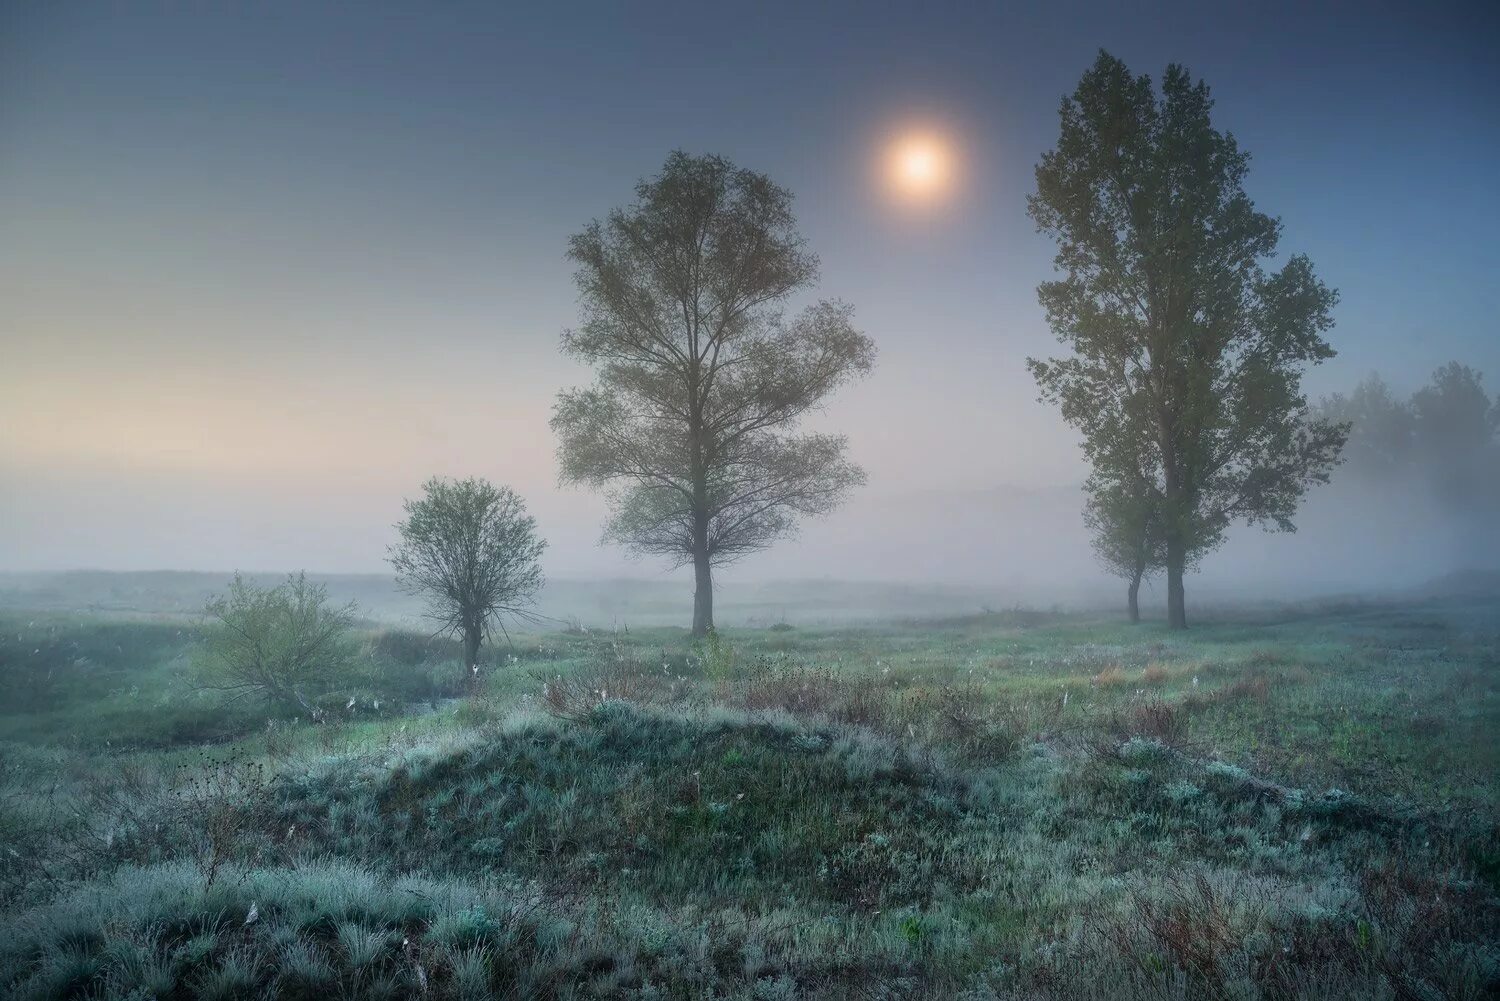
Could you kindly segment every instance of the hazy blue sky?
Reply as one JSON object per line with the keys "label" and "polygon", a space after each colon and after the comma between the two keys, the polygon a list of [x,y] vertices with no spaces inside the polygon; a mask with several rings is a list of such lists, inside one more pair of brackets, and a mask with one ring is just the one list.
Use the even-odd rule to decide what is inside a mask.
{"label": "hazy blue sky", "polygon": [[[557,489],[547,417],[554,391],[587,375],[557,355],[557,336],[576,316],[564,241],[585,222],[624,202],[672,148],[721,153],[792,188],[804,232],[824,263],[820,294],[849,300],[882,352],[876,374],[834,401],[825,423],[848,432],[871,485],[850,507],[740,573],[981,579],[1014,572],[1015,559],[1047,559],[1036,525],[993,517],[1015,499],[1074,527],[1081,466],[1070,434],[1036,396],[1022,359],[1053,349],[1033,289],[1050,274],[1052,248],[1024,216],[1034,163],[1055,139],[1057,104],[1102,46],[1155,77],[1170,60],[1184,62],[1215,89],[1218,122],[1254,154],[1250,194],[1285,222],[1284,252],[1305,251],[1342,297],[1332,338],[1341,355],[1309,381],[1315,393],[1346,387],[1374,368],[1408,391],[1450,357],[1473,363],[1500,386],[1497,163],[1500,159],[1500,7],[1494,4],[1122,4],[649,4],[88,4],[8,2],[0,17],[0,569],[78,566],[378,570],[401,499],[430,474],[491,476],[524,492],[554,545],[547,567],[559,575],[629,571],[633,565],[595,544],[603,508],[597,497]],[[948,204],[925,213],[895,211],[871,177],[889,130],[911,121],[938,122],[962,143],[965,181]],[[960,511],[938,529],[919,522],[932,511]]]}

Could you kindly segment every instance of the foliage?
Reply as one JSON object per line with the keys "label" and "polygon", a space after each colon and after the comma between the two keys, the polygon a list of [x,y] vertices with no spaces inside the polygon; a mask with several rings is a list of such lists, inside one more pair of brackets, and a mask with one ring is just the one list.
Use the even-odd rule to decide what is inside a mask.
{"label": "foliage", "polygon": [[599,707],[613,700],[622,700],[638,705],[654,705],[682,700],[685,689],[683,676],[672,672],[665,660],[658,669],[650,669],[635,651],[625,646],[617,638],[593,651],[586,664],[566,673],[550,674],[542,678],[542,703],[546,711],[555,718],[578,722],[590,717]]}
{"label": "foliage", "polygon": [[1414,416],[1410,403],[1399,399],[1393,395],[1387,383],[1373,372],[1357,384],[1349,394],[1336,393],[1321,400],[1317,408],[1317,415],[1326,421],[1347,424],[1350,430],[1343,454],[1348,471],[1357,476],[1391,480],[1404,472],[1414,458]]}
{"label": "foliage", "polygon": [[198,649],[198,631],[189,621],[141,622],[28,614],[0,621],[0,685],[4,685],[4,732],[13,739],[66,739],[118,746],[162,746],[211,740],[260,722],[242,706],[225,706],[219,695],[201,690],[189,665]]}
{"label": "foliage", "polygon": [[1443,451],[1476,454],[1489,447],[1500,422],[1500,412],[1492,408],[1490,400],[1482,385],[1482,374],[1457,362],[1451,362],[1433,372],[1431,383],[1412,396],[1414,431],[1419,444],[1428,448],[1438,447]]}
{"label": "foliage", "polygon": [[308,581],[300,572],[276,587],[260,588],[237,573],[227,592],[207,602],[202,657],[206,687],[233,698],[252,697],[291,711],[317,716],[321,711],[312,701],[348,666],[352,657],[346,634],[354,622],[354,606],[330,607],[325,586]]}
{"label": "foliage", "polygon": [[703,636],[712,626],[711,569],[767,547],[794,530],[798,516],[824,514],[864,480],[862,471],[846,458],[842,436],[795,432],[802,418],[842,384],[871,370],[875,348],[852,325],[848,305],[821,301],[786,322],[778,307],[817,280],[817,263],[795,228],[790,194],[767,178],[717,157],[692,157],[677,151],[668,158],[660,174],[637,185],[638,202],[588,226],[570,241],[584,322],[563,337],[564,352],[598,369],[594,387],[561,392],[553,414],[563,481],[612,490],[612,514],[605,537],[641,552],[695,567],[697,589],[693,632]]}
{"label": "foliage", "polygon": [[1168,66],[1159,98],[1148,77],[1132,77],[1122,62],[1103,52],[1062,107],[1060,141],[1036,169],[1037,190],[1028,203],[1032,218],[1059,243],[1055,264],[1065,277],[1038,287],[1050,324],[1071,357],[1028,361],[1045,400],[1058,403],[1065,419],[1084,434],[1084,453],[1107,486],[1139,471],[1160,498],[1171,623],[1186,625],[1181,578],[1190,555],[1215,548],[1234,519],[1289,531],[1298,502],[1310,485],[1326,481],[1347,429],[1310,418],[1300,386],[1301,368],[1334,355],[1324,338],[1337,296],[1317,279],[1307,258],[1295,255],[1276,273],[1261,265],[1278,247],[1280,222],[1256,210],[1242,188],[1249,161],[1232,136],[1211,127],[1209,90],[1178,66]]}
{"label": "foliage", "polygon": [[[245,699],[226,703],[221,694],[202,687],[203,654],[201,622],[27,613],[15,618],[0,612],[0,682],[8,696],[0,702],[0,735],[11,740],[41,740],[91,748],[166,750],[220,742],[266,730],[264,708]],[[314,704],[325,720],[392,716],[408,712],[413,705],[428,707],[472,691],[472,674],[463,664],[460,642],[427,634],[381,627],[366,634],[357,624],[351,634],[350,659]],[[545,655],[534,649],[521,651],[521,660],[546,660]],[[309,718],[300,707],[293,715]]]}
{"label": "foliage", "polygon": [[476,671],[482,637],[493,628],[503,628],[503,616],[523,615],[543,582],[539,559],[547,544],[536,535],[535,519],[528,515],[523,502],[509,487],[497,487],[482,479],[446,480],[435,478],[424,484],[424,497],[405,502],[405,519],[397,525],[401,540],[390,549],[389,558],[401,586],[410,593],[427,596],[430,614],[442,631],[463,637],[465,665]]}
{"label": "foliage", "polygon": [[729,641],[716,630],[711,629],[706,635],[695,642],[692,654],[701,666],[704,676],[714,683],[723,684],[733,679],[736,673],[737,652]]}
{"label": "foliage", "polygon": [[1438,496],[1451,510],[1493,512],[1500,501],[1500,447],[1495,440],[1500,428],[1500,399],[1492,404],[1483,387],[1481,374],[1454,361],[1434,372],[1430,384],[1413,395],[1411,404],[1414,444]]}
{"label": "foliage", "polygon": [[1452,515],[1491,510],[1500,497],[1500,400],[1492,401],[1483,386],[1482,374],[1467,366],[1452,361],[1434,372],[1429,383],[1404,401],[1396,398],[1378,374],[1367,376],[1348,394],[1334,394],[1320,401],[1317,414],[1327,419],[1349,423],[1351,430],[1346,450],[1347,472],[1361,487],[1396,488],[1416,481],[1426,485]]}

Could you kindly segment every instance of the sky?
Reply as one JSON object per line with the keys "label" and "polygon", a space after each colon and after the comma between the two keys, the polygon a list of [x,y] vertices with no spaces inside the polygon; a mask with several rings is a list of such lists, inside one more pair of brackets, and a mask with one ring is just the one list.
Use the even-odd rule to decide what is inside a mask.
{"label": "sky", "polygon": [[[1249,194],[1285,224],[1282,253],[1305,252],[1341,297],[1330,339],[1340,354],[1307,379],[1313,395],[1347,388],[1372,369],[1407,393],[1450,358],[1473,364],[1500,387],[1500,198],[1493,180],[1500,155],[1500,9],[1492,4],[715,4],[45,3],[0,4],[0,571],[62,568],[380,571],[403,499],[431,475],[481,475],[519,490],[551,543],[545,567],[552,576],[659,575],[662,568],[598,544],[604,501],[558,484],[548,413],[557,390],[589,381],[587,371],[558,353],[559,335],[579,318],[565,241],[589,221],[626,202],[672,149],[721,154],[792,189],[801,230],[823,263],[818,296],[846,299],[881,352],[874,374],[835,397],[817,425],[844,432],[870,483],[847,507],[733,571],[741,580],[809,576],[983,582],[1089,567],[1078,511],[1083,468],[1074,436],[1037,397],[1023,360],[1054,351],[1034,289],[1051,275],[1052,246],[1024,214],[1037,158],[1056,141],[1058,104],[1102,46],[1153,78],[1178,61],[1213,87],[1217,122],[1253,154]],[[956,141],[962,177],[946,198],[917,210],[893,204],[875,169],[888,137],[910,126],[937,127]]]}

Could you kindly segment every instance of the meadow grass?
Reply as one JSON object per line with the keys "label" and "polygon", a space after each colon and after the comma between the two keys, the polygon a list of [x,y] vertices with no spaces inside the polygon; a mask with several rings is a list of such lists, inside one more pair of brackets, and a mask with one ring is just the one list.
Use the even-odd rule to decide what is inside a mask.
{"label": "meadow grass", "polygon": [[458,666],[452,644],[370,626],[361,630],[361,668],[328,696],[326,720],[268,719],[264,706],[221,707],[194,686],[192,623],[69,617],[0,619],[0,670],[9,696],[0,712],[0,841],[10,856],[1,885],[0,992],[17,997],[969,997],[1082,998],[1487,997],[1500,988],[1500,753],[1493,738],[1500,711],[1500,602],[1446,602],[1220,615],[1181,635],[1093,616],[1022,612],[849,627],[730,630],[697,645],[678,629],[530,634],[492,653],[476,684]]}

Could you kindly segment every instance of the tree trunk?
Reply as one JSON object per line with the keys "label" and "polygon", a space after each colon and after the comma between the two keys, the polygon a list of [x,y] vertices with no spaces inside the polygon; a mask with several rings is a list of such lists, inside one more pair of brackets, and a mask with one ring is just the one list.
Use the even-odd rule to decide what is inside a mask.
{"label": "tree trunk", "polygon": [[701,399],[695,365],[693,385],[690,390],[691,412],[690,426],[693,487],[692,510],[692,553],[695,572],[695,588],[692,633],[693,638],[705,638],[713,629],[712,572],[708,539],[709,533],[708,487],[705,457]]}
{"label": "tree trunk", "polygon": [[1187,629],[1183,580],[1183,575],[1186,562],[1186,547],[1183,528],[1186,490],[1172,431],[1172,422],[1165,410],[1158,410],[1159,444],[1164,477],[1166,509],[1165,514],[1165,526],[1168,620],[1169,630]]}
{"label": "tree trunk", "polygon": [[695,590],[692,635],[698,638],[706,636],[713,628],[713,591],[711,566],[705,545],[695,556],[694,560],[696,585]]}
{"label": "tree trunk", "polygon": [[464,665],[473,675],[478,673],[474,670],[478,663],[479,651],[482,638],[482,623],[465,623],[463,639],[464,651]]}
{"label": "tree trunk", "polygon": [[1132,578],[1128,588],[1128,613],[1130,623],[1135,624],[1139,623],[1140,619],[1138,596],[1141,580],[1141,576],[1138,574]]}
{"label": "tree trunk", "polygon": [[1183,579],[1186,553],[1179,533],[1172,530],[1167,539],[1167,582],[1168,624],[1170,629],[1177,630],[1186,629],[1185,599]]}

